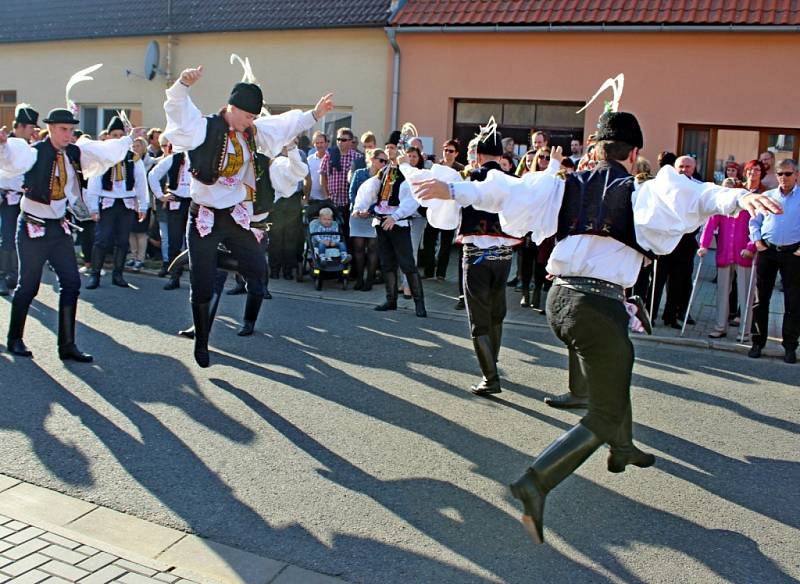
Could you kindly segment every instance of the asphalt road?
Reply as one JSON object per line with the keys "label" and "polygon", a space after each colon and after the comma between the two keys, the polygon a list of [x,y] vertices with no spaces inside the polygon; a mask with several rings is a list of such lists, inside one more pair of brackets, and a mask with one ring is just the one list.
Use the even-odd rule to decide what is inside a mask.
{"label": "asphalt road", "polygon": [[[30,314],[26,340],[36,359],[18,359],[0,352],[0,472],[153,521],[356,582],[383,583],[563,582],[788,583],[800,579],[800,370],[774,359],[750,360],[740,355],[638,343],[633,392],[637,441],[658,456],[657,467],[608,474],[602,449],[548,497],[544,546],[533,547],[517,522],[519,507],[506,490],[542,448],[579,419],[576,414],[548,409],[541,400],[566,386],[566,353],[546,328],[508,326],[501,358],[506,390],[495,399],[476,398],[465,390],[478,374],[464,321],[441,318],[416,319],[408,310],[381,315],[364,306],[276,296],[265,303],[255,336],[244,340],[235,335],[243,297],[226,297],[212,335],[212,368],[203,371],[193,364],[191,343],[172,334],[190,321],[186,290],[161,292],[162,279],[128,276],[137,289],[121,290],[108,285],[81,294],[78,345],[96,356],[94,365],[62,364],[55,356],[56,297],[49,272]],[[0,298],[0,327],[8,323],[8,300]]]}

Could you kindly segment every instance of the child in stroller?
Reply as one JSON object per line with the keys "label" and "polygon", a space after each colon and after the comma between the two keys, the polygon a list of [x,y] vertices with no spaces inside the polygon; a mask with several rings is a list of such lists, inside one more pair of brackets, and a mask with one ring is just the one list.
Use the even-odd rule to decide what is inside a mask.
{"label": "child in stroller", "polygon": [[316,289],[321,291],[323,279],[337,278],[341,281],[343,288],[347,288],[349,269],[350,256],[347,250],[341,220],[330,206],[325,205],[315,206],[311,204],[304,209],[307,224],[305,260],[315,280]]}

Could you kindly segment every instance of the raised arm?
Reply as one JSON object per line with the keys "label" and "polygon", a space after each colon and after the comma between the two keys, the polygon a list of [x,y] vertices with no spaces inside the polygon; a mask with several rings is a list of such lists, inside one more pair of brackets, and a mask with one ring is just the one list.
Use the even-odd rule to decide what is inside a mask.
{"label": "raised arm", "polygon": [[202,144],[205,139],[207,127],[207,121],[199,110],[190,99],[189,88],[203,76],[203,66],[187,69],[182,72],[179,80],[166,90],[167,99],[164,104],[167,120],[164,135],[173,144],[173,152],[183,152],[195,149]]}
{"label": "raised arm", "polygon": [[0,130],[0,170],[5,176],[10,177],[21,175],[28,171],[35,164],[37,157],[37,151],[29,146],[25,140],[18,138],[9,138],[5,132],[5,127]]}
{"label": "raised arm", "polygon": [[376,202],[381,183],[378,176],[374,176],[369,178],[359,187],[353,207],[354,212],[364,212],[369,211],[370,207]]}
{"label": "raised arm", "polygon": [[147,176],[147,180],[151,190],[156,198],[160,201],[167,195],[162,188],[161,181],[167,174],[171,166],[173,158],[172,159],[173,154],[168,156],[164,156],[148,174]]}
{"label": "raised arm", "polygon": [[287,155],[274,158],[270,166],[270,179],[274,190],[280,198],[288,197],[294,194],[297,190],[297,184],[308,174],[308,168],[302,161],[299,152],[296,148],[289,151]]}
{"label": "raised arm", "polygon": [[131,136],[126,136],[116,139],[110,139],[103,141],[84,139],[79,139],[76,145],[80,148],[81,154],[81,165],[84,177],[88,179],[93,177],[102,175],[113,165],[123,160],[130,149],[133,141]]}
{"label": "raised arm", "polygon": [[314,109],[304,112],[300,110],[293,110],[277,115],[267,115],[257,118],[254,122],[256,129],[256,140],[258,148],[268,156],[273,158],[279,155],[283,147],[289,144],[300,133],[313,127],[316,122],[321,119],[333,109],[332,93],[321,98]]}

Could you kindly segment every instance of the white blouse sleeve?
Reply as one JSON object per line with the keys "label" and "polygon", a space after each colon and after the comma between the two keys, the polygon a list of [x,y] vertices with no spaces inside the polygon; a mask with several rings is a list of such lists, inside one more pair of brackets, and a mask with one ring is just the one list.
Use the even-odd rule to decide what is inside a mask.
{"label": "white blouse sleeve", "polygon": [[173,152],[184,152],[192,150],[201,145],[206,138],[207,120],[191,100],[189,94],[189,89],[177,80],[172,86],[166,90],[167,99],[164,104],[167,122],[164,132],[165,137],[173,144]]}
{"label": "white blouse sleeve", "polygon": [[256,140],[258,149],[271,158],[277,157],[281,152],[282,148],[290,143],[300,133],[314,126],[316,122],[312,111],[291,110],[279,115],[268,115],[257,118],[254,123],[256,130]]}
{"label": "white blouse sleeve", "polygon": [[79,139],[76,145],[80,148],[81,154],[81,166],[84,178],[90,178],[101,175],[113,165],[123,160],[131,147],[132,141],[130,137],[126,136],[118,139],[110,139],[103,141],[84,139]]}
{"label": "white blouse sleeve", "polygon": [[417,211],[419,204],[412,195],[410,185],[408,181],[404,181],[400,186],[399,193],[399,207],[392,213],[392,217],[397,221],[405,219],[409,217]]}
{"label": "white blouse sleeve", "polygon": [[636,238],[639,245],[659,255],[664,255],[673,251],[682,236],[702,226],[706,219],[714,214],[731,215],[738,209],[737,200],[746,191],[721,187],[711,183],[696,182],[680,174],[671,166],[663,167],[654,179],[646,182],[634,192],[633,203]]}
{"label": "white blouse sleeve", "polygon": [[134,171],[135,181],[134,186],[136,195],[138,202],[138,212],[146,212],[149,207],[149,198],[148,193],[147,178],[144,163],[141,159],[134,163]]}
{"label": "white blouse sleeve", "polygon": [[90,212],[95,213],[99,213],[99,202],[102,190],[102,176],[96,176],[91,178],[87,182],[87,187],[85,197],[85,201]]}
{"label": "white blouse sleeve", "polygon": [[0,145],[0,169],[5,177],[14,177],[26,173],[35,164],[38,154],[37,150],[33,148],[23,139],[10,137],[5,145]]}
{"label": "white blouse sleeve", "polygon": [[298,183],[305,178],[308,173],[308,168],[301,160],[298,149],[292,149],[287,156],[280,156],[274,159],[270,166],[270,178],[275,194],[275,200],[292,196],[297,191]]}
{"label": "white blouse sleeve", "polygon": [[353,206],[353,210],[358,212],[369,211],[369,208],[376,202],[381,183],[378,176],[374,176],[367,179],[359,188]]}
{"label": "white blouse sleeve", "polygon": [[171,166],[174,154],[168,156],[164,156],[152,169],[147,176],[147,180],[150,188],[157,200],[162,200],[165,195],[161,183],[162,178],[166,176]]}
{"label": "white blouse sleeve", "polygon": [[444,230],[452,230],[457,228],[460,221],[460,212],[461,206],[457,201],[437,199],[419,200],[413,186],[414,183],[433,178],[450,183],[457,183],[463,181],[460,173],[454,169],[443,165],[435,164],[429,169],[417,169],[407,164],[402,164],[399,169],[410,185],[411,192],[418,204],[427,207],[426,219],[433,227]]}

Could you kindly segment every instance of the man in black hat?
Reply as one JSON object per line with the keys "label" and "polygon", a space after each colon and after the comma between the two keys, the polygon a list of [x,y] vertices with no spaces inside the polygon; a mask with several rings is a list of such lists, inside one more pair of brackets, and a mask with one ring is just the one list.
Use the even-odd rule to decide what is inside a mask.
{"label": "man in black hat", "polygon": [[[264,296],[263,284],[266,273],[266,259],[257,239],[260,235],[250,230],[250,215],[262,215],[274,201],[270,186],[267,156],[258,157],[258,152],[274,158],[301,132],[310,128],[334,108],[330,94],[321,98],[314,109],[306,112],[293,110],[277,116],[262,115],[263,97],[260,87],[253,83],[237,83],[233,88],[226,106],[219,113],[204,117],[191,101],[188,90],[204,75],[202,67],[183,70],[178,81],[168,89],[165,107],[168,122],[163,135],[172,143],[175,152],[187,152],[192,180],[190,192],[193,201],[190,206],[187,236],[191,270],[191,302],[195,333],[194,358],[201,367],[209,367],[208,337],[210,322],[210,307],[216,270],[218,244],[223,243],[238,260],[241,272],[247,281],[246,321],[255,322]],[[242,203],[252,201],[252,214]]]}
{"label": "man in black hat", "polygon": [[[499,212],[505,231],[516,235],[530,231],[535,239],[555,234],[558,241],[549,261],[547,271],[557,276],[548,298],[547,315],[553,331],[576,355],[580,364],[575,373],[581,375],[590,392],[588,413],[581,421],[545,449],[510,490],[524,505],[523,523],[537,543],[543,542],[543,516],[546,495],[581,465],[604,442],[611,446],[607,467],[610,472],[622,472],[629,463],[643,468],[654,464],[654,456],[641,451],[633,445],[630,387],[634,353],[628,334],[629,319],[623,290],[634,285],[644,258],[676,246],[681,232],[690,232],[713,214],[731,214],[741,209],[780,212],[780,206],[759,194],[707,184],[697,185],[668,167],[639,189],[634,200],[634,177],[630,174],[644,141],[637,119],[626,112],[607,112],[600,117],[596,151],[599,162],[595,169],[567,175],[566,184],[542,180],[541,173],[531,173],[520,179],[493,173],[487,181],[450,184],[429,180],[417,186],[420,198],[454,198],[458,203]],[[560,146],[550,153],[555,160],[563,158]]]}
{"label": "man in black hat", "polygon": [[[142,160],[136,160],[133,151],[129,150],[124,159],[110,168],[101,176],[93,177],[88,181],[87,196],[88,207],[96,224],[94,245],[92,251],[91,264],[92,268],[86,288],[95,289],[100,286],[101,272],[106,254],[113,250],[113,261],[112,284],[125,288],[129,287],[123,276],[124,266],[128,250],[130,233],[135,220],[144,221],[149,205],[146,174]],[[125,133],[125,128],[121,118],[114,116],[106,129],[109,139],[120,139]]]}
{"label": "man in black hat", "polygon": [[[4,128],[0,129],[0,169],[8,176],[23,175],[21,213],[16,235],[17,252],[19,257],[20,272],[12,303],[7,348],[14,355],[31,357],[32,353],[23,342],[23,334],[29,306],[38,292],[44,263],[48,262],[57,274],[60,290],[59,309],[58,352],[60,359],[91,363],[92,357],[78,349],[75,343],[75,321],[80,282],[70,229],[64,217],[69,203],[81,198],[82,178],[98,176],[124,158],[132,143],[131,136],[102,142],[86,140],[77,145],[71,143],[73,128],[79,122],[69,109],[53,109],[44,121],[47,125],[48,137],[31,146],[25,140],[8,137]],[[142,134],[143,130],[137,129],[130,134],[134,138]]]}
{"label": "man in black hat", "polygon": [[[15,246],[15,236],[17,219],[20,211],[20,202],[22,194],[23,177],[20,175],[10,176],[0,170],[0,296],[7,296],[17,283],[17,260]],[[39,113],[27,104],[19,104],[16,109],[13,130],[9,137],[15,137],[30,142],[35,132]]]}
{"label": "man in black hat", "polygon": [[374,217],[373,224],[376,228],[379,258],[386,289],[386,301],[373,309],[377,311],[397,310],[398,286],[397,268],[400,268],[406,276],[415,304],[415,312],[417,317],[426,317],[422,282],[413,251],[409,218],[419,207],[398,167],[400,160],[398,146],[401,140],[401,131],[393,131],[386,143],[385,150],[391,162],[381,171],[376,180],[364,185],[360,188],[354,204],[354,212],[364,216],[370,214]]}

